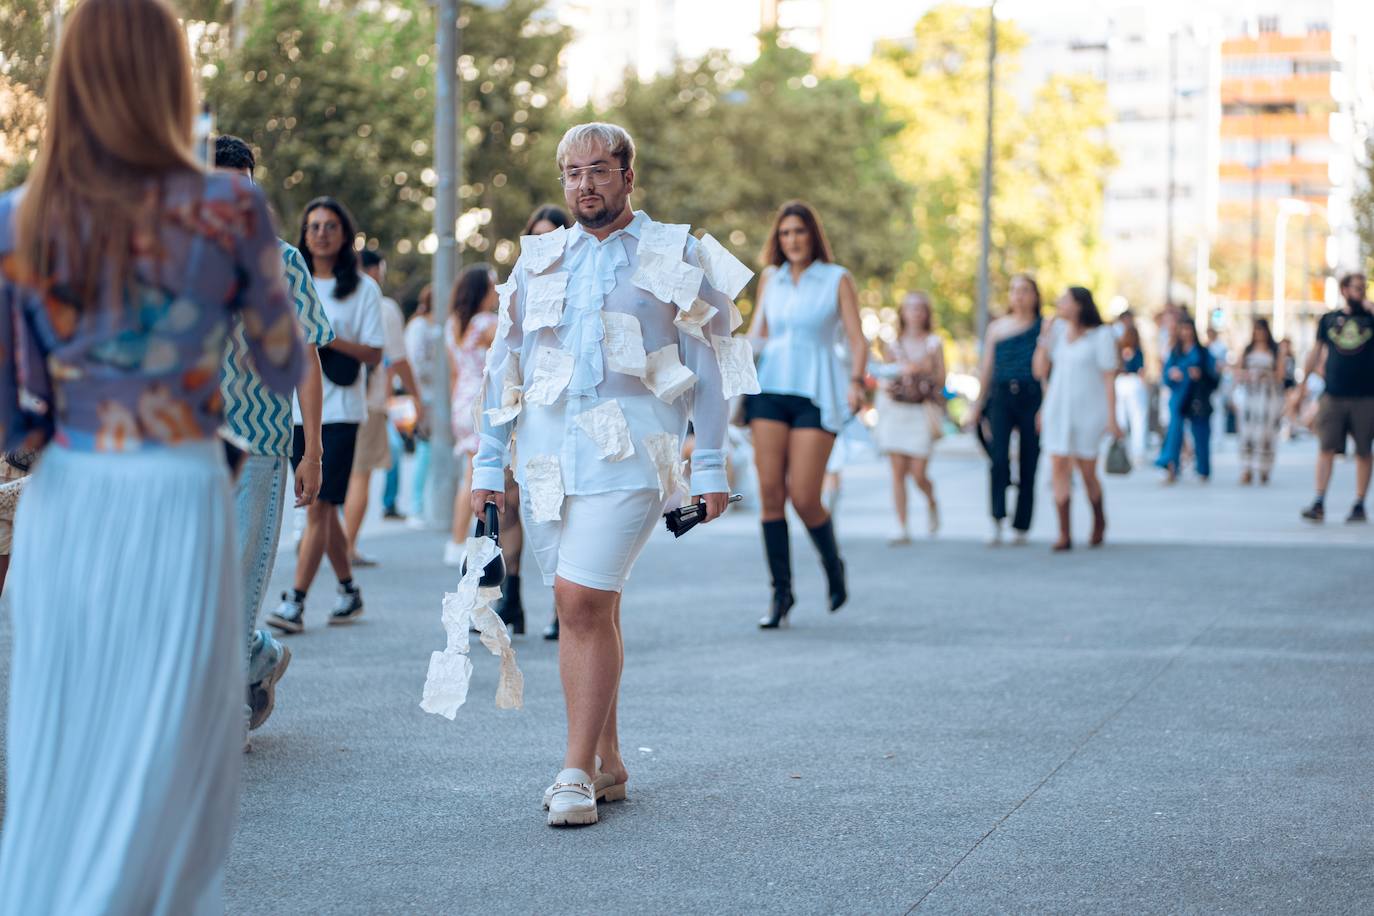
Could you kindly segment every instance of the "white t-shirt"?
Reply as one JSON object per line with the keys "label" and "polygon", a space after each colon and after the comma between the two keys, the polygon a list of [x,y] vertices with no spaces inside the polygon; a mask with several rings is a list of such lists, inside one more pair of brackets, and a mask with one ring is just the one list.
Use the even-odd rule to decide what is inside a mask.
{"label": "white t-shirt", "polygon": [[441,345],[441,331],[435,322],[423,316],[414,316],[406,326],[404,333],[408,360],[421,390],[421,396],[429,404],[439,379],[439,353]]}
{"label": "white t-shirt", "polygon": [[380,301],[381,317],[383,329],[383,363],[370,371],[367,392],[367,406],[369,411],[385,411],[390,390],[388,367],[407,359],[403,314],[399,305],[390,297],[382,297]]}
{"label": "white t-shirt", "polygon": [[[380,289],[370,277],[362,274],[358,286],[350,296],[341,300],[334,297],[335,279],[313,278],[316,291],[337,339],[380,349],[385,345]],[[362,372],[351,386],[338,386],[323,376],[322,423],[361,423],[366,420],[367,408],[364,389],[366,372]],[[293,417],[296,424],[303,422],[298,401],[293,398]],[[380,367],[372,372],[384,372]]]}

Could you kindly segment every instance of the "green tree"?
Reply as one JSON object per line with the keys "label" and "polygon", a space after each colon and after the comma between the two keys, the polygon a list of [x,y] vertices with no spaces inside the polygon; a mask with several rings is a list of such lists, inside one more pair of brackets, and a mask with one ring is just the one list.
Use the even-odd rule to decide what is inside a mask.
{"label": "green tree", "polygon": [[1362,261],[1366,274],[1374,275],[1374,132],[1366,141],[1365,153],[1360,169],[1359,189],[1356,193],[1353,205],[1361,251]]}
{"label": "green tree", "polygon": [[[955,333],[970,334],[974,326],[981,221],[981,188],[986,109],[987,9],[948,4],[932,8],[918,23],[910,41],[885,44],[855,76],[866,92],[884,103],[904,124],[893,160],[897,173],[920,189],[910,214],[919,242],[897,272],[900,287],[930,289],[946,326]],[[1070,283],[1090,286],[1103,297],[1110,292],[1100,231],[1102,197],[1106,174],[1115,159],[1104,137],[1109,113],[1102,83],[1083,76],[1055,76],[1039,88],[1024,109],[1010,89],[1025,35],[1012,23],[999,23],[992,238],[995,293],[1004,293],[1010,273],[1033,271],[1048,297]]]}
{"label": "green tree", "polygon": [[714,235],[748,263],[755,263],[778,205],[789,199],[804,198],[820,212],[837,260],[852,270],[868,305],[876,306],[911,245],[909,216],[914,190],[892,171],[890,145],[900,128],[878,102],[863,98],[859,84],[846,76],[815,76],[809,55],[777,45],[776,36],[763,35],[761,56],[745,69],[718,52],[679,65],[674,72],[643,84],[631,80],[601,116],[625,125],[638,145],[636,203],[660,220],[689,223]]}
{"label": "green tree", "polygon": [[[436,177],[432,169],[434,55],[432,10],[421,0],[405,0],[382,7],[336,3],[322,11],[318,0],[262,0],[245,21],[246,37],[240,49],[229,51],[227,29],[208,29],[202,51],[209,61],[207,91],[222,131],[241,135],[258,149],[263,169],[261,180],[283,220],[284,232],[293,236],[304,203],[321,193],[338,197],[353,211],[368,246],[382,250],[390,259],[397,286],[416,290],[427,276]],[[536,158],[547,130],[558,128],[556,102],[561,96],[556,63],[567,34],[538,16],[542,0],[511,0],[498,10],[468,6],[459,24],[464,38],[461,56],[463,176],[460,186],[460,249],[504,263],[514,260],[516,238],[531,207],[557,190],[552,167],[540,170]]]}
{"label": "green tree", "polygon": [[6,0],[0,7],[0,33],[4,38],[0,45],[0,189],[22,184],[38,146],[42,116],[41,100],[50,60],[49,23],[53,4],[44,0]]}

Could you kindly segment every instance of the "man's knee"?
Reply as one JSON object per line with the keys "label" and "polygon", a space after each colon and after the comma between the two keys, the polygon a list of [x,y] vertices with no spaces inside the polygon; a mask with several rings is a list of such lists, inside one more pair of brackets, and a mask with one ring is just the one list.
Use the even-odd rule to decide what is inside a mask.
{"label": "man's knee", "polygon": [[555,600],[560,626],[578,632],[587,632],[602,628],[613,629],[613,614],[618,593],[589,588],[560,578],[555,582]]}

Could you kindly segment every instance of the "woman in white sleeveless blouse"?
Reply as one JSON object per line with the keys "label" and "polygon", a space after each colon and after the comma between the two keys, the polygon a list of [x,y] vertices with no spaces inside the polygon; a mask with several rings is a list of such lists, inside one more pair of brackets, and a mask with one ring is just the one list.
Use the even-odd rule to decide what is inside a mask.
{"label": "woman in white sleeveless blouse", "polygon": [[[809,205],[793,200],[780,208],[762,256],[765,266],[759,285],[758,314],[749,334],[762,351],[758,369],[761,393],[748,398],[745,412],[750,425],[761,497],[763,539],[774,591],[768,615],[760,620],[760,628],[772,629],[782,625],[795,600],[791,586],[790,546],[785,511],[788,500],[805,525],[821,559],[827,578],[830,610],[837,610],[848,598],[844,572],[831,519],[822,502],[822,485],[828,458],[843,424],[861,408],[868,347],[861,328],[854,280],[845,268],[835,263],[817,215]],[[848,378],[834,348],[842,325],[852,356]]]}

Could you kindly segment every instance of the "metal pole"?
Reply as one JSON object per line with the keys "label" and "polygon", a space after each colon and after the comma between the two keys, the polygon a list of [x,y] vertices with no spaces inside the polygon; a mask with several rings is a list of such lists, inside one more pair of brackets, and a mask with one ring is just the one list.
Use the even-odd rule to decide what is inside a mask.
{"label": "metal pole", "polygon": [[1250,316],[1252,322],[1258,315],[1257,296],[1259,281],[1260,220],[1259,213],[1259,178],[1261,165],[1260,134],[1258,106],[1252,104],[1249,109],[1252,121],[1254,152],[1254,160],[1252,168],[1251,221],[1250,229],[1251,239]]}
{"label": "metal pole", "polygon": [[51,53],[55,55],[56,49],[60,40],[63,22],[63,17],[62,0],[53,0],[53,4],[50,16],[50,41]]}
{"label": "metal pole", "polygon": [[233,0],[232,11],[231,45],[236,51],[242,47],[246,39],[247,30],[245,23],[247,11],[248,0]]}
{"label": "metal pole", "polygon": [[1174,275],[1174,202],[1176,190],[1175,165],[1176,147],[1177,97],[1177,32],[1172,32],[1170,36],[1169,59],[1169,89],[1167,135],[1166,221],[1165,258],[1166,271],[1165,294],[1164,301],[1166,305],[1172,302]]}
{"label": "metal pole", "polygon": [[1279,211],[1276,217],[1273,264],[1272,268],[1273,276],[1272,331],[1276,339],[1282,339],[1286,332],[1287,317],[1286,296],[1286,231],[1288,216],[1291,211],[1283,207],[1281,201]]}
{"label": "metal pole", "polygon": [[995,71],[997,48],[997,26],[995,14],[995,0],[989,5],[989,15],[986,131],[982,183],[982,213],[981,242],[978,277],[977,328],[980,349],[989,320],[990,285],[989,264],[991,243],[990,232],[992,213],[994,138]]}
{"label": "metal pole", "polygon": [[[458,22],[459,0],[436,0],[436,63],[434,152],[437,181],[433,227],[437,244],[432,263],[432,316],[442,333],[448,313],[449,298],[457,271],[457,245],[455,233],[458,205],[459,152],[458,143],[459,82],[457,71],[459,36]],[[424,505],[426,520],[436,528],[446,528],[452,521],[455,467],[450,412],[449,370],[446,344],[438,348],[439,368],[428,399],[431,405],[430,428],[431,465],[426,481]]]}

